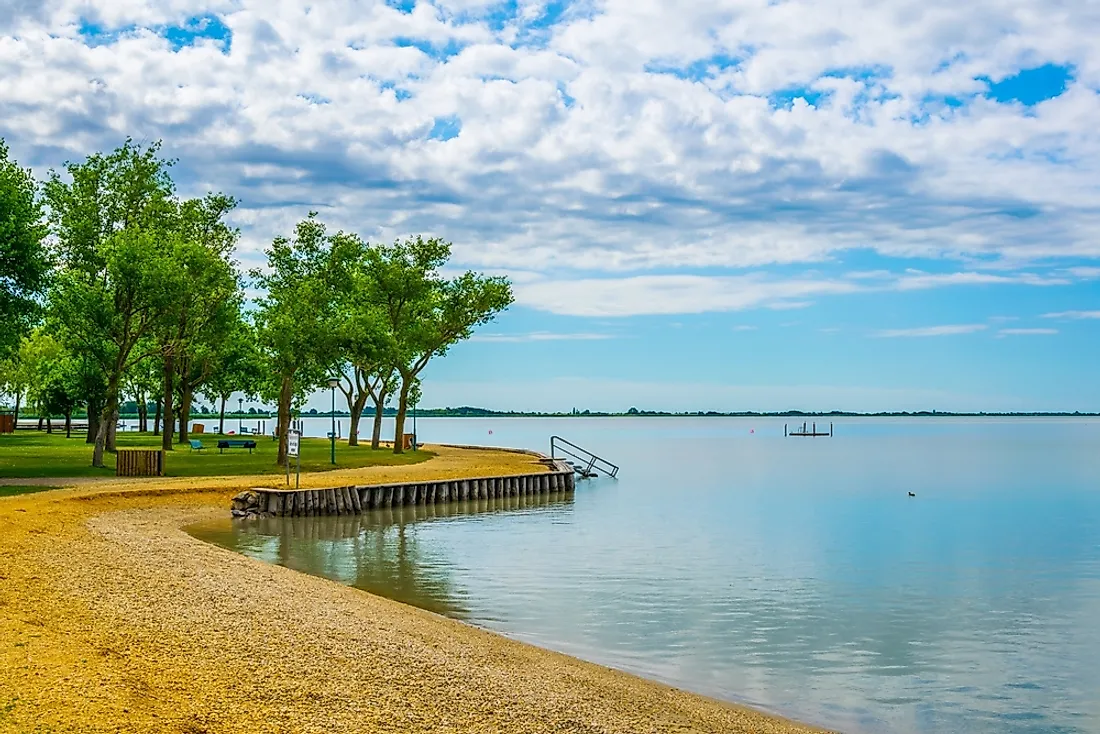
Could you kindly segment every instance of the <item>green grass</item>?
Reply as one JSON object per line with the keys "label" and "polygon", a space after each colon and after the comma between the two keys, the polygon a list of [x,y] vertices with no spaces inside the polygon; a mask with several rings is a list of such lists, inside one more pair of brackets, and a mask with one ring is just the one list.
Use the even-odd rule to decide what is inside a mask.
{"label": "green grass", "polygon": [[[114,454],[105,454],[105,469],[91,468],[92,445],[86,444],[83,433],[66,440],[64,433],[49,435],[43,432],[22,431],[17,433],[0,435],[0,478],[113,476],[115,472]],[[168,453],[165,460],[165,476],[203,476],[269,474],[285,474],[285,469],[276,465],[277,443],[269,437],[255,436],[257,447],[251,454],[245,449],[228,449],[219,455],[217,447],[218,435],[204,434],[194,437],[204,442],[205,450],[192,452],[187,444],[177,444],[175,450]],[[422,462],[433,456],[432,452],[420,451],[396,455],[389,449],[370,450],[369,443],[354,448],[338,441],[336,445],[336,466],[330,464],[330,443],[328,439],[304,438],[301,442],[301,472],[309,472],[383,465],[406,465]],[[119,432],[117,436],[118,448],[160,448],[161,437],[146,433]]]}
{"label": "green grass", "polygon": [[44,491],[58,488],[57,486],[39,485],[0,485],[0,498],[5,497]]}

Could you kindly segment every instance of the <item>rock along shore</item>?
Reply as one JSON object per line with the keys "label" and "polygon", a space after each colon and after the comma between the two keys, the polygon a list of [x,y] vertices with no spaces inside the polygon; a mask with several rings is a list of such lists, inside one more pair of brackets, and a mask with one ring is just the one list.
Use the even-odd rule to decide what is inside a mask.
{"label": "rock along shore", "polygon": [[[0,732],[176,732],[183,734],[278,732],[681,732],[812,732],[817,730],[751,710],[721,703],[531,646],[328,581],[256,561],[190,538],[181,527],[226,513],[233,494],[270,478],[235,477],[219,479],[165,479],[109,483],[0,499]],[[303,486],[444,479],[529,473],[535,458],[516,453],[440,448],[438,457],[420,465],[303,475]]]}

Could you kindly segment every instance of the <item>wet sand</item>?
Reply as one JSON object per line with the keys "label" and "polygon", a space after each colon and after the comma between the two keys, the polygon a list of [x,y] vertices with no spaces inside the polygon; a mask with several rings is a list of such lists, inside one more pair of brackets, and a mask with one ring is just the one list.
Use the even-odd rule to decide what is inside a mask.
{"label": "wet sand", "polygon": [[[335,583],[255,561],[190,538],[181,527],[226,514],[233,493],[270,482],[271,477],[221,479],[165,479],[99,483],[0,500],[0,732],[179,732],[184,734],[266,732],[762,732],[810,732],[818,730],[744,708],[722,703],[518,642]],[[537,465],[530,455],[436,448],[438,457],[422,464],[303,475],[303,486],[526,473]]]}

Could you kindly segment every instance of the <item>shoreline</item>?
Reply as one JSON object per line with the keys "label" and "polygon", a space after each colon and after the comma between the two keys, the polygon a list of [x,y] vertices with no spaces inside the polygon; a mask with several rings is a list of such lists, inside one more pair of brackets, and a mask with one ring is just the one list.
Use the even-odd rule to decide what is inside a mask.
{"label": "shoreline", "polygon": [[[452,731],[517,732],[818,732],[823,731],[748,708],[711,699],[508,638],[483,629],[333,582],[247,557],[191,537],[182,527],[227,513],[231,496],[255,478],[234,477],[97,484],[0,499],[0,639],[11,644],[0,645],[0,731],[164,731],[191,734],[231,732]],[[346,471],[360,482],[459,477],[489,470],[501,476],[529,470],[533,457],[484,449],[442,449],[438,457],[422,464]],[[303,484],[331,485],[333,473],[303,476]]]}

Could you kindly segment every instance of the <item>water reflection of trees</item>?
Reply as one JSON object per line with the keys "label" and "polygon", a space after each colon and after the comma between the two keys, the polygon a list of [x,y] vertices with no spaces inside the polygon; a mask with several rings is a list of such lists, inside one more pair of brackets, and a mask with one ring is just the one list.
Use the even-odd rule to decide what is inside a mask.
{"label": "water reflection of trees", "polygon": [[271,517],[234,521],[232,548],[303,572],[328,578],[405,603],[457,618],[466,618],[468,611],[462,601],[466,594],[457,587],[446,559],[435,549],[421,542],[411,526],[415,523],[452,520],[485,513],[538,511],[572,503],[572,496],[562,493],[375,510],[361,515],[309,517]]}

